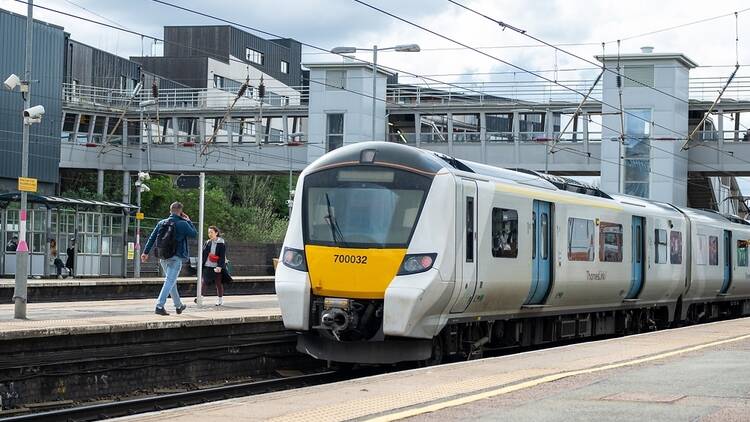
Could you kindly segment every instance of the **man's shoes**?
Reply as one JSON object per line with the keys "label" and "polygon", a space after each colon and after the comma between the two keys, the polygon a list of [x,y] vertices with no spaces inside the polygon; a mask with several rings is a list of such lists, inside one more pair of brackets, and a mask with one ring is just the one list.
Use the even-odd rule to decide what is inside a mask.
{"label": "man's shoes", "polygon": [[218,297],[217,299],[216,306],[222,306],[223,304],[223,297]]}
{"label": "man's shoes", "polygon": [[155,314],[164,316],[168,316],[169,314],[164,307],[156,307],[155,310]]}
{"label": "man's shoes", "polygon": [[180,307],[176,308],[176,312],[178,315],[182,313],[187,307],[185,304],[182,304]]}

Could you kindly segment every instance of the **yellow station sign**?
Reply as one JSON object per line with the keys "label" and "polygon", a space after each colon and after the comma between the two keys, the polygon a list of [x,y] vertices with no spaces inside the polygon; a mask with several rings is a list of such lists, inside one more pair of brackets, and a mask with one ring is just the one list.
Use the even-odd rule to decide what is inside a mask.
{"label": "yellow station sign", "polygon": [[29,178],[19,177],[18,180],[18,191],[33,192],[33,193],[37,192],[37,179],[33,178]]}

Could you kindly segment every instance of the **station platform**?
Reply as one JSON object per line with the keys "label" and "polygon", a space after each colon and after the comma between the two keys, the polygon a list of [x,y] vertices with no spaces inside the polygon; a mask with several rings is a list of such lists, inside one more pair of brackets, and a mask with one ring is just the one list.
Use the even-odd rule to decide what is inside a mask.
{"label": "station platform", "polygon": [[516,420],[520,421],[643,420],[678,421],[749,420],[750,409],[750,317],[625,337],[577,344],[505,356],[399,372],[337,383],[229,400],[129,417],[119,420],[158,421],[174,418],[184,422],[213,420],[328,421],[357,420],[385,421],[402,420]]}
{"label": "station platform", "polygon": [[275,295],[254,295],[252,296],[225,296],[223,306],[214,306],[215,298],[211,296],[204,297],[203,307],[193,303],[194,296],[182,297],[183,302],[189,307],[180,315],[175,314],[171,299],[168,299],[166,308],[170,316],[154,315],[155,299],[64,302],[27,304],[27,320],[14,320],[14,304],[0,304],[0,340],[23,339],[38,337],[61,336],[109,333],[136,330],[150,330],[168,328],[192,327],[274,321],[281,321],[281,315]]}
{"label": "station platform", "polygon": [[[103,300],[114,299],[140,299],[154,297],[158,295],[164,280],[164,277],[143,277],[139,278],[76,278],[54,279],[28,279],[28,302],[33,303],[46,302]],[[236,276],[233,283],[225,283],[225,294],[231,295],[275,294],[274,276]],[[178,284],[181,294],[195,296],[197,277],[179,277]],[[15,280],[6,278],[0,280],[0,301],[11,300],[13,293]],[[208,289],[213,295],[214,289],[212,284]]]}
{"label": "station platform", "polygon": [[0,419],[17,409],[30,409],[41,405],[80,402],[132,395],[166,388],[181,388],[265,375],[277,368],[286,368],[315,362],[295,351],[296,335],[284,329],[275,294],[247,296],[224,296],[224,306],[215,306],[215,297],[205,297],[203,306],[195,305],[193,295],[182,298],[188,309],[177,315],[170,299],[165,306],[170,315],[164,316],[154,314],[155,299],[40,303],[28,303],[26,320],[14,320],[14,304],[0,304]]}

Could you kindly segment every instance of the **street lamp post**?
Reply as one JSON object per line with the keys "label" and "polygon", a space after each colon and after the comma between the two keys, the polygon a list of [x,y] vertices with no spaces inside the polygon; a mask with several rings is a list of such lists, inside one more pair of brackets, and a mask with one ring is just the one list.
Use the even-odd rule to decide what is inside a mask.
{"label": "street lamp post", "polygon": [[393,50],[399,52],[419,52],[421,47],[417,44],[403,44],[392,47],[380,48],[375,44],[371,49],[366,48],[348,47],[336,47],[331,50],[331,53],[340,55],[347,54],[352,54],[358,51],[372,51],[373,55],[372,62],[373,69],[372,84],[372,115],[371,136],[372,140],[375,140],[376,124],[377,80],[377,55],[378,51],[382,51]]}
{"label": "street lamp post", "polygon": [[15,283],[13,296],[14,306],[14,319],[26,319],[28,269],[29,265],[29,251],[26,239],[27,221],[27,187],[21,188],[20,184],[21,180],[28,181],[29,132],[31,124],[40,122],[45,111],[42,105],[31,107],[30,96],[30,91],[32,56],[33,16],[33,0],[28,0],[27,5],[27,13],[25,51],[25,59],[24,80],[13,74],[4,81],[5,87],[12,91],[18,86],[24,100],[23,111],[23,121],[21,171],[19,182],[20,198],[18,242],[16,252],[16,266]]}
{"label": "street lamp post", "polygon": [[[150,179],[150,177],[148,173],[143,172],[143,145],[144,141],[143,124],[143,114],[145,108],[157,104],[156,100],[147,100],[139,102],[140,116],[139,157],[139,166],[136,183],[135,183],[137,191],[137,202],[138,212],[142,214],[141,203],[141,196],[143,191],[148,191],[148,187],[143,182]],[[139,258],[141,254],[141,232],[140,234],[141,219],[136,216],[135,256],[137,257],[134,261],[134,278],[140,278],[141,272],[141,263]]]}

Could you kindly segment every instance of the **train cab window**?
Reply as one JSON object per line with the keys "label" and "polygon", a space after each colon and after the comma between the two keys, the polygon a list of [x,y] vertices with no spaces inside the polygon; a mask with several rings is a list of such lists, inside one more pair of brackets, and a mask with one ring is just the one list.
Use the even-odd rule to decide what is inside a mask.
{"label": "train cab window", "polygon": [[662,264],[667,263],[667,234],[666,230],[660,229],[655,229],[655,263],[659,263]]}
{"label": "train cab window", "polygon": [[576,218],[568,218],[568,259],[571,261],[593,261],[595,252],[594,249],[594,222],[591,220]]}
{"label": "train cab window", "polygon": [[497,208],[493,208],[492,215],[492,254],[494,257],[509,258],[516,258],[518,254],[518,215],[516,210]]}
{"label": "train cab window", "polygon": [[709,265],[718,266],[718,254],[719,244],[717,236],[709,236],[709,243],[708,247],[709,253]]}
{"label": "train cab window", "polygon": [[548,214],[545,212],[541,214],[541,245],[542,249],[541,250],[541,258],[544,260],[548,259],[549,241],[549,219]]}
{"label": "train cab window", "polygon": [[466,199],[466,262],[473,262],[474,260],[474,198],[468,196]]}
{"label": "train cab window", "polygon": [[748,240],[737,240],[737,265],[740,267],[748,267]]}
{"label": "train cab window", "polygon": [[682,233],[678,231],[670,231],[670,263],[678,265],[682,263]]}
{"label": "train cab window", "polygon": [[604,222],[600,222],[600,261],[605,262],[622,262],[623,255],[622,251],[623,241],[623,234],[622,225],[613,223]]}

